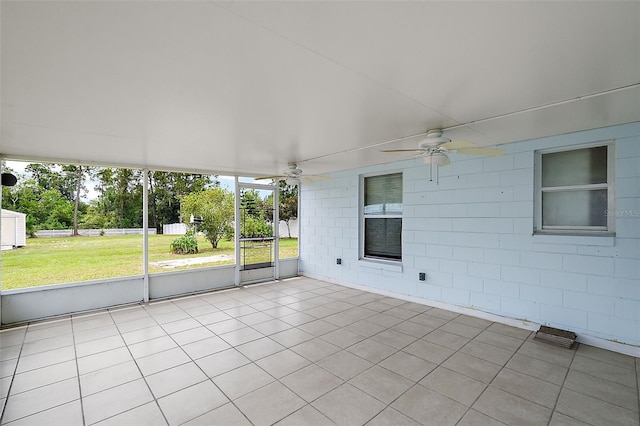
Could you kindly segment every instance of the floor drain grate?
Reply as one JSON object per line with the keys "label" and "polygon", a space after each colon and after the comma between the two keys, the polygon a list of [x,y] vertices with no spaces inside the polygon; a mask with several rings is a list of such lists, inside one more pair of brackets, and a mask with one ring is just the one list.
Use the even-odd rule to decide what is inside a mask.
{"label": "floor drain grate", "polygon": [[535,338],[542,340],[546,342],[566,348],[571,348],[577,337],[575,333],[570,331],[564,330],[559,329],[546,326],[541,326],[539,330],[536,333]]}

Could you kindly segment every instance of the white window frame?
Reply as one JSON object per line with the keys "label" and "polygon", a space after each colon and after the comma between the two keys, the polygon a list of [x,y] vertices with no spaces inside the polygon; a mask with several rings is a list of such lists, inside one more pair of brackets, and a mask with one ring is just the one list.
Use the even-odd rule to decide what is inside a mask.
{"label": "white window frame", "polygon": [[392,171],[364,174],[360,176],[360,191],[359,208],[360,212],[359,241],[359,259],[365,261],[369,261],[392,265],[402,265],[402,244],[401,249],[400,259],[383,258],[379,257],[365,256],[365,218],[391,219],[398,218],[403,220],[403,214],[366,215],[364,214],[365,194],[365,179],[371,177],[397,174],[401,175],[403,189],[402,194],[402,198],[403,212],[404,210],[404,189],[405,185],[404,180],[404,173],[400,170],[394,170]]}
{"label": "white window frame", "polygon": [[[554,234],[577,235],[596,235],[611,236],[615,235],[615,214],[613,214],[615,207],[615,146],[614,141],[603,141],[592,143],[574,146],[535,151],[535,197],[534,234]],[[584,190],[587,189],[607,189],[607,212],[605,212],[607,220],[607,226],[547,226],[543,227],[542,216],[543,209],[542,202],[542,196],[543,192],[578,190]],[[546,188],[542,187],[542,155],[546,154],[600,147],[607,146],[607,183],[564,186]]]}

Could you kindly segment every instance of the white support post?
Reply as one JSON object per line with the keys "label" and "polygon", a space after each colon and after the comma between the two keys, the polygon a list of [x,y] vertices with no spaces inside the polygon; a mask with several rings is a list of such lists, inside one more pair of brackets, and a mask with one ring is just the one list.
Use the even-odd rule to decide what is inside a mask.
{"label": "white support post", "polygon": [[274,279],[280,279],[279,262],[279,221],[279,191],[280,187],[279,184],[276,184],[273,193],[273,206],[274,210],[273,217],[274,239]]}
{"label": "white support post", "polygon": [[149,260],[148,251],[149,247],[148,224],[148,182],[149,184],[148,176],[149,170],[144,168],[143,173],[143,272],[144,276],[143,278],[144,282],[143,289],[143,299],[145,303],[149,301],[149,277],[148,258]]}
{"label": "white support post", "polygon": [[[2,258],[1,249],[0,252],[0,326],[2,323],[2,299],[1,292],[3,277],[2,262]],[[0,156],[0,173],[4,171],[4,158]],[[2,242],[1,240],[2,220],[0,216],[0,218],[0,246]],[[1,207],[2,198],[2,194],[1,185],[0,187],[0,205]]]}
{"label": "white support post", "polygon": [[241,281],[240,262],[241,251],[240,248],[240,227],[241,229],[240,216],[241,198],[239,180],[238,176],[235,176],[235,223],[234,227],[235,255],[235,274],[234,281],[236,286],[239,286]]}

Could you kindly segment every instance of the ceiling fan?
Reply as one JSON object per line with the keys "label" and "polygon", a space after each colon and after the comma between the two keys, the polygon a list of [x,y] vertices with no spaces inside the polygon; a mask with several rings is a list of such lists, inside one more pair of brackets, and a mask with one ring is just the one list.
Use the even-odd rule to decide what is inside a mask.
{"label": "ceiling fan", "polygon": [[[431,166],[436,165],[436,174],[438,170],[437,167],[451,165],[451,160],[447,154],[453,152],[460,154],[464,154],[490,156],[499,156],[504,154],[504,150],[500,149],[476,147],[473,143],[464,141],[454,141],[444,136],[441,129],[433,129],[426,132],[426,138],[420,141],[416,149],[397,149],[383,150],[380,152],[414,152],[416,158],[422,158],[425,163]],[[430,180],[432,180],[432,166],[430,169]]]}
{"label": "ceiling fan", "polygon": [[289,185],[297,185],[302,182],[307,183],[311,182],[314,180],[328,180],[329,178],[325,176],[311,175],[302,175],[303,171],[299,169],[296,163],[292,162],[288,164],[288,169],[284,171],[282,175],[267,176],[256,178],[256,180],[264,180],[285,181]]}

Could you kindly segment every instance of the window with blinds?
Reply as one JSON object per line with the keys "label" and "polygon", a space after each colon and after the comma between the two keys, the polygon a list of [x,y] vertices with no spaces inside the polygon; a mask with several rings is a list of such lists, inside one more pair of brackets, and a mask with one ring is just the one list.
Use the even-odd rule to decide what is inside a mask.
{"label": "window with blinds", "polygon": [[362,235],[363,239],[362,250],[363,257],[377,259],[398,261],[402,260],[402,210],[403,206],[402,199],[403,195],[402,178],[402,173],[388,174],[364,177],[363,186],[362,227]]}
{"label": "window with blinds", "polygon": [[536,212],[536,231],[559,232],[573,231],[582,232],[613,232],[613,216],[612,212],[613,200],[613,144],[558,151],[537,153]]}

